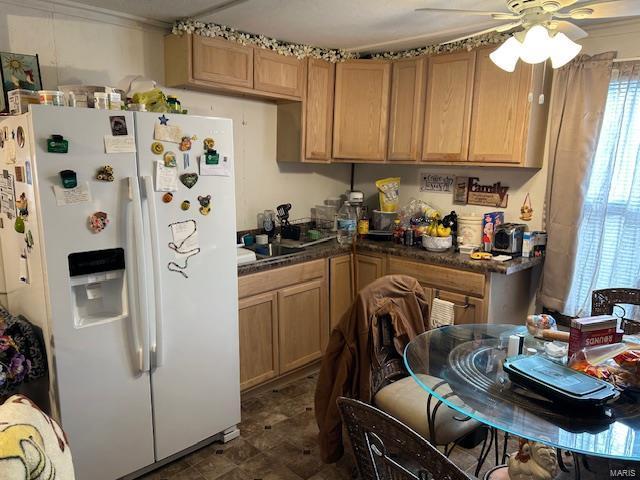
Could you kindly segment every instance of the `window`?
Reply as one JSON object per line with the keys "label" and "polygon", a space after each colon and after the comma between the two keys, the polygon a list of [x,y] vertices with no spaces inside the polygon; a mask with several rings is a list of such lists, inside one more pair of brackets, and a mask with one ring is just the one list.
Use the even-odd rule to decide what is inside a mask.
{"label": "window", "polygon": [[[575,271],[565,314],[575,316],[589,316],[591,309],[591,291],[604,288],[640,288],[640,62],[626,62],[615,66],[609,89],[604,118],[593,166],[589,181],[579,233]],[[634,313],[627,309],[625,318],[638,318],[639,308]]]}

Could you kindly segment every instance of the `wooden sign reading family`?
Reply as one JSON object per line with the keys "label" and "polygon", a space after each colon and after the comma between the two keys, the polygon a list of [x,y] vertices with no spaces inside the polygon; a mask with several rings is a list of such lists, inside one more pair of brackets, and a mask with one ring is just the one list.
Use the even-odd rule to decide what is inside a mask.
{"label": "wooden sign reading family", "polygon": [[508,203],[508,197],[507,192],[510,187],[502,186],[500,182],[497,182],[492,185],[480,185],[478,177],[456,177],[454,192],[454,202],[456,203],[506,208]]}

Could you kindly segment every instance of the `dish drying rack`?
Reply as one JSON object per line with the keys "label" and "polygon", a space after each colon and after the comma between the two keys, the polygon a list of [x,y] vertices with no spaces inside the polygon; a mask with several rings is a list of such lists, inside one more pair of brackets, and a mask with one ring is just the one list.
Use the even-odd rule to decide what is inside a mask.
{"label": "dish drying rack", "polygon": [[323,242],[328,241],[337,237],[336,231],[334,229],[334,221],[330,220],[315,219],[310,217],[306,217],[298,219],[284,222],[280,222],[280,232],[283,240],[288,240],[287,244],[293,244],[300,247],[304,247]]}

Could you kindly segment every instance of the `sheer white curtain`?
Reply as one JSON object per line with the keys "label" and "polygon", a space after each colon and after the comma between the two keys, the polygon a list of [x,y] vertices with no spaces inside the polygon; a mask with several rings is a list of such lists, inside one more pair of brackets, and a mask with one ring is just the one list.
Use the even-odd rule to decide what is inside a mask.
{"label": "sheer white curtain", "polygon": [[[563,313],[574,316],[590,315],[591,308],[591,292],[596,289],[609,288],[640,288],[640,62],[628,62],[615,65],[609,89],[605,113],[591,175],[589,180],[579,232],[575,269],[571,284],[570,293]],[[637,317],[638,309],[634,312],[626,312],[626,318]]]}

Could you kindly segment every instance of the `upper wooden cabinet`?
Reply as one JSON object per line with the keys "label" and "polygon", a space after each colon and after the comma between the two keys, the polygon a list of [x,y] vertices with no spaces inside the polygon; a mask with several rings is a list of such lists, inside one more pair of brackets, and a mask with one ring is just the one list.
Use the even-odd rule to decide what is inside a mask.
{"label": "upper wooden cabinet", "polygon": [[477,52],[473,98],[473,108],[470,139],[469,161],[474,162],[523,163],[527,141],[530,102],[529,95],[532,84],[532,65],[520,61],[514,73],[506,72],[495,65],[488,56],[493,49],[482,49]]}
{"label": "upper wooden cabinet", "polygon": [[305,109],[305,158],[309,159],[329,161],[332,155],[333,115],[335,76],[335,64],[326,61],[309,58],[307,68],[307,91]]}
{"label": "upper wooden cabinet", "polygon": [[296,58],[291,56],[285,56],[269,50],[254,48],[254,88],[259,91],[282,94],[300,98],[303,96],[305,80],[305,61]]}
{"label": "upper wooden cabinet", "polygon": [[384,161],[386,156],[391,66],[390,62],[373,60],[354,60],[340,63],[336,66],[335,107],[334,114],[333,155],[335,159],[376,161]]}
{"label": "upper wooden cabinet", "polygon": [[427,161],[467,161],[473,88],[475,52],[462,52],[436,56],[429,59],[428,70],[422,160]]}
{"label": "upper wooden cabinet", "polygon": [[272,51],[247,46],[220,38],[195,35],[167,35],[165,39],[165,84],[170,87],[194,88],[199,90],[220,91],[232,94],[278,100],[301,100],[304,95],[306,79],[305,68],[306,62],[293,57],[280,55]]}
{"label": "upper wooden cabinet", "polygon": [[193,79],[227,85],[232,85],[251,88],[254,82],[253,75],[253,49],[223,39],[198,36],[193,36]]}
{"label": "upper wooden cabinet", "polygon": [[423,126],[426,62],[426,56],[393,62],[392,71],[390,116],[389,121],[389,134],[388,161],[417,161],[420,156],[421,139]]}

